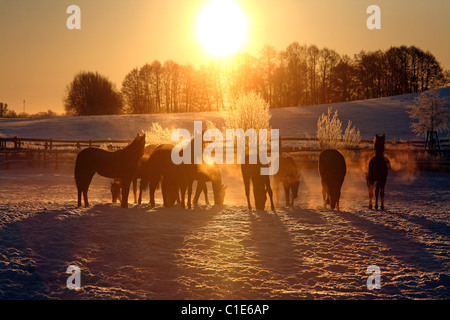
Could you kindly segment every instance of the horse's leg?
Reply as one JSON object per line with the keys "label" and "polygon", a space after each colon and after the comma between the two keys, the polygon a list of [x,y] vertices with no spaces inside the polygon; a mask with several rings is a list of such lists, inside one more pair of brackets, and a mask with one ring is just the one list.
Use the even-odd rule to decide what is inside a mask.
{"label": "horse's leg", "polygon": [[124,208],[128,208],[128,201],[129,191],[131,183],[132,178],[123,178],[122,180],[121,178],[122,192],[121,207]]}
{"label": "horse's leg", "polygon": [[203,186],[203,190],[202,190],[204,194],[205,198],[205,202],[207,206],[208,205],[210,204],[208,197],[208,191],[206,181],[205,182]]}
{"label": "horse's leg", "polygon": [[323,203],[325,209],[328,201],[328,189],[327,185],[325,181],[322,181],[322,187]]}
{"label": "horse's leg", "polygon": [[384,210],[384,199],[385,193],[384,188],[385,190],[385,185],[383,185],[385,184],[381,185],[380,190],[381,207],[381,210]]}
{"label": "horse's leg", "polygon": [[376,182],[375,193],[375,209],[378,210],[378,201],[379,193],[380,189],[379,182]]}
{"label": "horse's leg", "polygon": [[273,190],[273,192],[275,196],[275,204],[278,208],[279,204],[279,184],[280,182],[278,178],[274,177]]}
{"label": "horse's leg", "polygon": [[135,177],[134,176],[132,181],[133,185],[133,189],[134,201],[135,205],[137,202],[137,178]]}
{"label": "horse's leg", "polygon": [[273,199],[273,193],[270,185],[270,181],[268,176],[266,176],[267,180],[266,179],[266,184],[267,192],[268,192],[271,204],[271,207],[272,211],[276,211],[275,210]]}
{"label": "horse's leg", "polygon": [[82,206],[81,205],[81,200],[82,192],[81,188],[77,185],[78,199],[78,207]]}
{"label": "horse's leg", "polygon": [[181,200],[180,198],[181,202],[180,200],[181,204],[181,207],[184,209],[186,207],[185,204],[185,198],[186,188],[187,188],[185,184],[184,183],[180,186],[179,190],[181,194]]}
{"label": "horse's leg", "polygon": [[[252,208],[250,201],[249,193],[250,189],[250,176],[242,166],[241,168],[243,179],[245,190],[245,194],[247,199],[248,209],[251,210]],[[250,168],[246,168],[247,170]]]}
{"label": "horse's leg", "polygon": [[285,197],[286,207],[289,207],[290,205],[290,186],[286,184],[283,184],[284,189],[285,193]]}
{"label": "horse's leg", "polygon": [[150,192],[149,190],[150,201],[151,207],[155,207],[155,194],[157,186],[154,184],[150,184],[149,187]]}
{"label": "horse's leg", "polygon": [[147,180],[141,179],[140,182],[139,187],[139,191],[138,204],[140,205],[142,202],[142,193],[144,188],[144,184],[148,183],[145,181]]}
{"label": "horse's leg", "polygon": [[372,201],[374,194],[374,186],[372,182],[369,181],[367,182],[369,194],[369,209],[372,209],[373,208]]}
{"label": "horse's leg", "polygon": [[187,204],[189,209],[191,209],[191,201],[192,189],[193,181],[189,181],[187,188],[188,199]]}
{"label": "horse's leg", "polygon": [[86,187],[85,187],[83,191],[83,196],[86,209],[88,207],[89,207],[88,197],[87,194],[88,190],[88,186]]}
{"label": "horse's leg", "polygon": [[[166,179],[164,178],[161,184],[161,189],[163,200],[163,206],[166,207],[167,207],[168,201],[168,191]],[[150,195],[151,197],[152,200],[152,195]],[[151,199],[150,201],[152,201]]]}
{"label": "horse's leg", "polygon": [[193,204],[196,205],[198,204],[198,200],[201,193],[203,189],[201,186],[203,182],[202,182],[200,178],[197,182],[196,190],[193,200]]}

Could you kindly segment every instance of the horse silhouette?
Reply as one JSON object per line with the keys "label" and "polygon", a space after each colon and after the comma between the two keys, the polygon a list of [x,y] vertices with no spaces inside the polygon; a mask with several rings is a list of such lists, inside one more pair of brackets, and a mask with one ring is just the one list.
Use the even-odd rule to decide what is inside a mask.
{"label": "horse silhouette", "polygon": [[[174,207],[175,201],[179,201],[182,207],[186,207],[185,195],[187,191],[188,199],[187,204],[190,209],[191,205],[192,185],[197,173],[197,165],[192,163],[188,164],[182,163],[177,165],[173,163],[171,155],[174,146],[170,144],[166,144],[156,147],[150,156],[147,162],[144,162],[142,166],[142,174],[144,182],[143,187],[147,182],[150,189],[150,202],[153,207],[155,204],[154,197],[154,193],[161,181],[161,189],[163,197],[163,203],[164,207]],[[193,144],[189,147],[193,148]]]}
{"label": "horse silhouette", "polygon": [[321,180],[323,200],[325,209],[327,204],[330,204],[331,208],[339,211],[339,202],[341,193],[341,189],[346,173],[346,165],[345,160],[341,153],[334,149],[326,149],[321,152],[319,158],[319,172]]}
{"label": "horse silhouette", "polygon": [[120,179],[122,191],[121,207],[128,208],[128,197],[130,185],[133,178],[136,173],[138,166],[143,154],[145,145],[145,135],[138,134],[132,143],[122,149],[112,152],[107,151],[97,148],[87,148],[79,152],[76,159],[75,169],[74,175],[78,193],[78,206],[81,206],[81,195],[83,195],[85,206],[88,207],[89,205],[87,193],[93,177],[96,173],[107,178]]}
{"label": "horse silhouette", "polygon": [[221,172],[219,166],[215,163],[211,165],[203,164],[197,165],[197,175],[195,180],[197,180],[197,185],[196,192],[193,199],[193,204],[197,205],[199,197],[203,191],[205,198],[205,204],[209,205],[208,195],[207,182],[211,181],[213,190],[214,200],[214,205],[223,205],[224,201],[226,186],[223,185],[222,182]]}
{"label": "horse silhouette", "polygon": [[249,163],[249,157],[250,156],[246,155],[246,161],[241,166],[241,171],[243,179],[248,207],[250,211],[252,208],[250,200],[250,182],[252,183],[255,202],[255,208],[258,210],[265,210],[265,203],[267,199],[267,194],[268,192],[271,204],[271,208],[274,212],[273,193],[270,184],[270,175],[261,175],[261,169],[264,165],[260,163],[252,164]]}
{"label": "horse silhouette", "polygon": [[[141,203],[142,195],[142,191],[147,187],[143,188],[143,184],[146,184],[146,181],[142,179],[142,167],[146,161],[148,161],[150,156],[153,151],[158,145],[152,144],[145,147],[143,156],[140,162],[136,173],[132,181],[134,199],[134,203],[138,203],[137,191],[138,179],[141,179],[140,184],[139,200],[139,204]],[[119,199],[121,191],[120,183],[120,179],[115,179],[111,184],[111,191],[113,202],[114,204],[118,198]]]}
{"label": "horse silhouette", "polygon": [[279,186],[281,182],[285,191],[285,196],[286,206],[293,206],[294,201],[298,196],[299,180],[299,176],[298,169],[295,162],[293,158],[289,156],[279,156],[279,169],[277,173],[273,176],[273,190],[276,199],[275,203],[278,207],[279,191]]}
{"label": "horse silhouette", "polygon": [[385,186],[387,179],[388,171],[390,167],[390,162],[384,155],[385,137],[385,133],[380,137],[377,133],[374,139],[374,144],[375,156],[370,160],[368,168],[368,172],[366,178],[369,191],[369,209],[372,209],[372,200],[374,193],[374,186],[375,188],[375,209],[378,210],[378,200],[379,194],[381,199],[381,210],[384,210],[384,206]]}

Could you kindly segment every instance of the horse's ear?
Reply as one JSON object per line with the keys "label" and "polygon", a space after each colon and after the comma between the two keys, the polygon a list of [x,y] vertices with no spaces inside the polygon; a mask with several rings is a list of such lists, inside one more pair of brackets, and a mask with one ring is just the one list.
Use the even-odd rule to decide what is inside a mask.
{"label": "horse's ear", "polygon": [[381,137],[384,139],[385,139],[385,135],[384,133]]}

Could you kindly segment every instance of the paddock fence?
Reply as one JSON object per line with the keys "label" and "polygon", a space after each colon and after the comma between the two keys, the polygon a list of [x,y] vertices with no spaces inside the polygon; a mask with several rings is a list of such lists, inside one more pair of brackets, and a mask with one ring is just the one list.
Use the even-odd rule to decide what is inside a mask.
{"label": "paddock fence", "polygon": [[[87,147],[95,147],[110,151],[115,151],[128,145],[133,140],[74,140],[26,138],[13,137],[11,138],[0,138],[0,169],[8,169],[16,165],[35,167],[53,167],[57,170],[61,165],[74,163],[78,152]],[[439,149],[432,149],[426,148],[425,141],[413,140],[408,141],[400,140],[387,140],[385,148],[386,156],[404,164],[413,163],[416,169],[423,170],[441,170],[450,171],[450,139],[439,140]],[[317,138],[280,137],[280,150],[282,154],[289,153],[301,167],[307,167],[316,166],[320,152],[323,148]],[[358,147],[337,147],[344,154],[349,162],[358,162],[373,155],[373,140],[361,140]]]}

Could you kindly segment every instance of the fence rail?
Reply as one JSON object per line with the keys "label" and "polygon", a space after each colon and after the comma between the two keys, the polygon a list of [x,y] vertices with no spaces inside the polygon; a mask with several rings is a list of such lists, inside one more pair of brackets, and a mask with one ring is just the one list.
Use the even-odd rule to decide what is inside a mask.
{"label": "fence rail", "polygon": [[[17,162],[27,162],[31,164],[36,163],[45,167],[53,163],[57,169],[59,164],[65,162],[74,162],[77,152],[86,147],[99,147],[114,151],[130,143],[133,140],[117,140],[119,139],[95,140],[45,139],[31,138],[22,138],[15,137],[11,138],[0,138],[0,161],[1,167],[8,168],[10,164]],[[386,141],[386,152],[389,154],[405,154],[408,158],[429,153],[441,156],[440,162],[444,162],[448,164],[448,156],[450,152],[450,139],[440,140],[440,150],[429,150],[425,149],[425,141],[413,140],[408,141],[398,140],[392,140]],[[317,138],[280,137],[280,152],[297,153],[297,158],[310,160],[316,158],[322,149]],[[339,148],[343,150],[354,151],[362,154],[366,153],[373,152],[373,140],[361,140],[358,147]],[[298,154],[308,155],[306,157],[298,156]]]}

